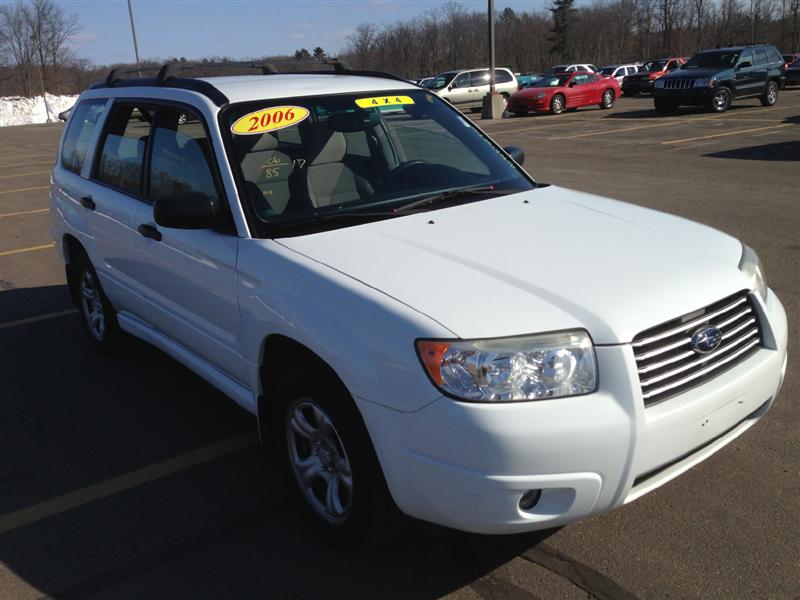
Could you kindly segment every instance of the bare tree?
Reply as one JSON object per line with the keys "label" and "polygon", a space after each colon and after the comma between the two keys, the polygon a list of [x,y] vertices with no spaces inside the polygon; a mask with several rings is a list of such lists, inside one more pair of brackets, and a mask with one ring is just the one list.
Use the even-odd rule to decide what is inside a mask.
{"label": "bare tree", "polygon": [[23,95],[32,96],[32,86],[31,82],[34,60],[36,52],[35,45],[29,30],[29,6],[21,4],[6,4],[0,5],[0,43],[9,57],[18,77],[22,84]]}

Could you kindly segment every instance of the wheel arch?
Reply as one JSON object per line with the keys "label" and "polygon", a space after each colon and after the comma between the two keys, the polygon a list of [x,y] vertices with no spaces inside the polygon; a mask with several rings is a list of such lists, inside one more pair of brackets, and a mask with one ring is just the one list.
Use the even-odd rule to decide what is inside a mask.
{"label": "wheel arch", "polygon": [[257,399],[257,415],[259,430],[259,435],[264,445],[270,445],[275,438],[274,429],[278,421],[278,408],[274,400],[274,391],[279,380],[292,366],[298,363],[307,361],[316,363],[327,371],[342,387],[349,394],[349,390],[337,373],[321,356],[305,345],[290,337],[280,334],[270,334],[262,342],[259,371],[260,393]]}
{"label": "wheel arch", "polygon": [[65,266],[65,272],[69,291],[74,301],[77,301],[77,291],[73,277],[73,271],[75,260],[79,253],[86,254],[86,250],[79,240],[71,234],[68,233],[63,235],[61,248]]}

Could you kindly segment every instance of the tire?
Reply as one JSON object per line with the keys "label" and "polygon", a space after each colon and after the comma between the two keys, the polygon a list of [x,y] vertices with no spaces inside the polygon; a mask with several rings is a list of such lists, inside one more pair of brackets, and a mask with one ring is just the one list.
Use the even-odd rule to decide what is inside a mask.
{"label": "tire", "polygon": [[276,432],[284,457],[283,463],[292,489],[298,498],[304,517],[312,529],[321,537],[336,546],[351,550],[372,546],[385,542],[403,528],[408,519],[399,511],[391,497],[366,428],[350,394],[329,370],[316,362],[303,362],[291,367],[277,384],[274,397],[279,418],[275,419]]}
{"label": "tire", "polygon": [[70,278],[69,285],[80,316],[83,328],[90,342],[98,353],[106,355],[114,354],[123,349],[128,340],[127,335],[120,329],[117,318],[117,314],[104,292],[96,272],[87,255],[83,252],[79,252],[75,257],[70,269]]}
{"label": "tire", "polygon": [[772,106],[776,104],[778,99],[778,93],[779,88],[777,84],[773,81],[768,81],[764,94],[760,97],[760,101],[763,106]]}
{"label": "tire", "polygon": [[563,95],[559,94],[555,94],[551,100],[549,113],[554,115],[563,113],[566,109],[566,101]]}
{"label": "tire", "polygon": [[478,113],[482,112],[482,108],[480,107],[472,107],[469,109],[470,113]]}
{"label": "tire", "polygon": [[604,90],[599,107],[602,109],[608,109],[612,108],[615,102],[616,97],[613,89],[609,88]]}
{"label": "tire", "polygon": [[723,113],[730,107],[732,99],[732,95],[729,88],[722,86],[716,90],[709,103],[709,108],[712,112]]}
{"label": "tire", "polygon": [[654,99],[654,105],[657,112],[664,114],[671,114],[675,113],[677,109],[677,105],[660,99]]}

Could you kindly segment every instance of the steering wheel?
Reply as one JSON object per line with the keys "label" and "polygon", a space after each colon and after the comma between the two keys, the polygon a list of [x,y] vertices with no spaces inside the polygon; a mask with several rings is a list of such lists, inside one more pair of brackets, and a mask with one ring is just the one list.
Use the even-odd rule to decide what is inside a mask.
{"label": "steering wheel", "polygon": [[391,171],[388,174],[390,178],[395,178],[404,173],[411,168],[419,165],[426,164],[421,160],[412,160],[400,164]]}

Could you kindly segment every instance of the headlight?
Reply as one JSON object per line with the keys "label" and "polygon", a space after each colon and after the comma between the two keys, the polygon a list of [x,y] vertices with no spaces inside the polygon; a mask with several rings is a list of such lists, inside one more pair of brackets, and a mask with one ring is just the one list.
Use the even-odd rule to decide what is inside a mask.
{"label": "headlight", "polygon": [[428,374],[437,387],[448,395],[464,400],[490,402],[502,402],[546,399],[587,394],[596,390],[597,382],[596,362],[592,342],[587,332],[580,330],[520,337],[464,341],[458,340],[418,340],[416,345],[419,356]]}
{"label": "headlight", "polygon": [[657,79],[655,82],[654,86],[657,88],[663,88],[665,84],[664,80],[662,79]]}
{"label": "headlight", "polygon": [[738,268],[750,279],[751,289],[756,290],[761,297],[766,303],[768,288],[761,263],[755,251],[746,245],[742,243],[743,251]]}
{"label": "headlight", "polygon": [[707,87],[712,86],[716,81],[712,78],[699,78],[694,80],[693,87]]}

